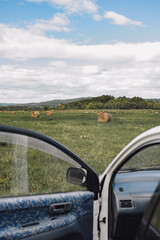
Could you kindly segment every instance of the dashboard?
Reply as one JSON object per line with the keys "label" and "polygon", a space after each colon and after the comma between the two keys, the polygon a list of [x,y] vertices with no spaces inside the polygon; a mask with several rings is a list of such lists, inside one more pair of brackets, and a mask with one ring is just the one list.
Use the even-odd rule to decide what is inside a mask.
{"label": "dashboard", "polygon": [[153,195],[156,188],[159,183],[160,179],[160,170],[146,170],[148,171],[123,172],[119,172],[116,176],[113,182],[112,188],[111,213],[112,216],[111,221],[111,240],[131,240],[135,238],[138,228],[142,218],[147,206]]}

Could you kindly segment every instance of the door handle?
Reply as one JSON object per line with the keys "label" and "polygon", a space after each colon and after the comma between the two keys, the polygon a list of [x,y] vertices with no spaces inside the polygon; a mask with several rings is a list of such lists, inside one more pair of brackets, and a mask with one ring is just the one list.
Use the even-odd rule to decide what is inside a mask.
{"label": "door handle", "polygon": [[31,227],[37,225],[39,225],[39,222],[28,222],[30,223],[22,224],[21,227],[24,228]]}
{"label": "door handle", "polygon": [[49,214],[59,214],[69,212],[72,208],[73,204],[70,202],[66,202],[68,203],[59,203],[51,204],[49,208]]}

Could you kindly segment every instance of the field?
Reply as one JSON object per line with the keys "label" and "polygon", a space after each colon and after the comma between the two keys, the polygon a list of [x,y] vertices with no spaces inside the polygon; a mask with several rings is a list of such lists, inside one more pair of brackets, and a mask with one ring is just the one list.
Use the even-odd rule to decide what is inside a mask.
{"label": "field", "polygon": [[34,130],[53,138],[67,147],[89,164],[89,165],[95,169],[98,174],[103,173],[107,166],[125,145],[138,135],[146,130],[159,125],[160,123],[160,111],[148,110],[108,110],[112,115],[112,121],[107,123],[102,123],[97,121],[98,118],[96,112],[98,111],[78,110],[73,111],[53,111],[53,115],[49,116],[43,111],[40,112],[41,116],[38,118],[31,118],[31,111],[23,112],[16,112],[14,115],[10,112],[0,112],[0,124],[16,126]]}

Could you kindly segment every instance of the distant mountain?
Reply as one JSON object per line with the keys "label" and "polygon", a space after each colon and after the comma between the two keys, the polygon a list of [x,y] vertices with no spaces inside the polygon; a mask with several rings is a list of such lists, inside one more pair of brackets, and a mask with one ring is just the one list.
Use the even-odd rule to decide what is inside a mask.
{"label": "distant mountain", "polygon": [[[66,99],[57,99],[43,102],[35,103],[37,102],[25,103],[26,104],[21,103],[17,104],[18,103],[0,103],[0,106],[6,107],[9,106],[22,106],[29,107],[27,106],[34,107],[39,107],[50,106],[54,107],[58,105],[59,104],[66,104],[74,102],[83,101],[87,100],[86,101],[88,102],[93,101],[97,100],[96,101],[100,98],[103,98],[101,97],[82,97],[82,98]],[[152,99],[145,99],[146,101],[159,102],[160,104],[160,99],[156,98]]]}
{"label": "distant mountain", "polygon": [[89,99],[89,97],[87,98],[83,98],[67,99],[59,99],[48,101],[37,103],[31,102],[33,103],[22,104],[20,105],[26,106],[30,106],[32,107],[37,106],[39,107],[50,106],[54,107],[58,105],[59,104],[67,104],[67,103],[79,101],[85,99]]}
{"label": "distant mountain", "polygon": [[155,99],[145,99],[148,101],[156,102],[160,102],[160,99],[153,98]]}
{"label": "distant mountain", "polygon": [[17,105],[15,103],[0,103],[0,106],[10,106]]}
{"label": "distant mountain", "polygon": [[53,106],[53,107],[59,104],[66,104],[72,102],[74,102],[86,99],[90,99],[91,97],[86,97],[81,98],[67,99],[59,99],[48,101],[37,103],[33,102],[29,103],[24,103],[26,104],[21,103],[17,104],[18,103],[0,103],[0,106],[25,106],[38,107],[49,106]]}

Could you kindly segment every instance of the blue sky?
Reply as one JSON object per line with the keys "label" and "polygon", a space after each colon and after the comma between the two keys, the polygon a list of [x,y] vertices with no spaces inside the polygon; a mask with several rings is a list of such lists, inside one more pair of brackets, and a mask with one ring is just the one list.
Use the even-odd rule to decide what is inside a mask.
{"label": "blue sky", "polygon": [[93,18],[93,14],[75,12],[71,14],[66,12],[67,10],[62,7],[61,8],[55,5],[54,6],[48,1],[43,1],[11,0],[0,0],[0,7],[1,11],[0,18],[1,23],[11,24],[15,24],[18,26],[25,26],[28,22],[28,24],[33,22],[38,19],[43,19],[47,20],[51,19],[54,14],[59,13],[64,13],[69,15],[71,32],[61,34],[63,33],[54,32],[54,36],[60,38],[70,39],[74,41],[83,41],[90,40],[91,43],[104,43],[108,41],[122,41],[131,42],[154,41],[158,41],[160,37],[159,25],[160,21],[160,2],[157,0],[141,0],[143,1],[136,0],[132,1],[124,0],[106,0],[96,1],[95,3],[97,6],[97,14],[103,16],[105,11],[112,11],[127,17],[135,21],[139,21],[146,27],[138,27],[134,25],[124,25],[112,24],[112,20],[102,19],[104,20],[96,21]]}
{"label": "blue sky", "polygon": [[123,0],[36,0],[0,0],[0,80],[1,84],[0,93],[0,102],[16,102],[45,101],[59,98],[64,99],[69,98],[95,96],[99,96],[103,94],[108,94],[116,97],[125,95],[129,97],[138,96],[146,98],[159,98],[160,82],[160,32],[159,28],[160,20],[160,0],[135,0],[133,1]]}

